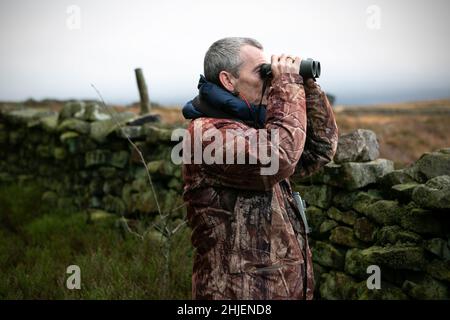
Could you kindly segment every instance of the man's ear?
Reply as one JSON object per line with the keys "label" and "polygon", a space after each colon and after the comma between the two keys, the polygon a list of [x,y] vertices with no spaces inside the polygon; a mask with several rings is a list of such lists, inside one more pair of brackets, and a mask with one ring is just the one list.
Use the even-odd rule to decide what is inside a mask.
{"label": "man's ear", "polygon": [[235,83],[236,79],[228,72],[224,71],[221,71],[219,74],[219,79],[223,87],[227,90],[231,92],[234,92],[235,90]]}

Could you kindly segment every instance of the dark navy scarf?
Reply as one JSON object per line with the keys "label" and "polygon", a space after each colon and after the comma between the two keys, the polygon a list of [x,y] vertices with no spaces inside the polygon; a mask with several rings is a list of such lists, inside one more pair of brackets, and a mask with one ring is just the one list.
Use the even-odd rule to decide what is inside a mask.
{"label": "dark navy scarf", "polygon": [[259,128],[263,128],[265,123],[266,114],[266,110],[265,106],[256,106],[251,104],[247,105],[245,101],[236,96],[215,84],[208,81],[201,75],[198,85],[199,95],[185,104],[182,110],[183,116],[187,119],[195,119],[201,117],[226,118],[240,120],[246,123],[250,123]]}

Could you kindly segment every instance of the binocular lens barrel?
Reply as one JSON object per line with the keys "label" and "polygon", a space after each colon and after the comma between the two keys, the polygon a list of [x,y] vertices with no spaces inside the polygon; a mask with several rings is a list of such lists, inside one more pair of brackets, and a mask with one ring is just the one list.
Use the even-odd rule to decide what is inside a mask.
{"label": "binocular lens barrel", "polygon": [[[307,59],[302,59],[300,66],[300,69],[299,74],[304,78],[316,78],[320,77],[321,71],[320,61],[316,61],[310,58]],[[265,64],[261,66],[260,73],[262,78],[265,78],[271,75],[271,65],[269,64]]]}

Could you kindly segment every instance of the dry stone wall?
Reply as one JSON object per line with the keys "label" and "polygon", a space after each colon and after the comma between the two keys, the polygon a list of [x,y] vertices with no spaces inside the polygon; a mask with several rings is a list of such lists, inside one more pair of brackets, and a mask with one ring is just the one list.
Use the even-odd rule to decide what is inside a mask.
{"label": "dry stone wall", "polygon": [[170,138],[172,130],[169,126],[158,123],[153,115],[141,118],[134,114],[126,112],[111,114],[103,112],[96,103],[73,102],[65,105],[59,113],[43,109],[14,108],[9,110],[2,110],[0,117],[0,143],[2,150],[0,157],[0,181],[4,183],[16,181],[23,184],[30,179],[36,181],[48,190],[43,195],[42,199],[55,207],[79,209],[100,209],[126,217],[147,216],[157,215],[158,209],[145,167],[138,152],[134,149],[125,136],[129,136],[140,150],[152,177],[160,208],[163,213],[170,213],[174,219],[182,218],[184,211],[181,195],[181,173],[180,166],[175,166],[169,158],[173,143]]}
{"label": "dry stone wall", "polygon": [[[317,296],[323,299],[449,299],[450,282],[450,148],[438,150],[424,155],[410,167],[395,171],[391,160],[379,159],[378,144],[374,132],[361,129],[339,138],[338,149],[334,160],[312,176],[296,182],[295,189],[301,193],[308,204],[307,215],[312,232],[310,236],[313,255]],[[378,266],[381,277],[381,289],[368,289],[367,280],[374,272],[369,266]]]}

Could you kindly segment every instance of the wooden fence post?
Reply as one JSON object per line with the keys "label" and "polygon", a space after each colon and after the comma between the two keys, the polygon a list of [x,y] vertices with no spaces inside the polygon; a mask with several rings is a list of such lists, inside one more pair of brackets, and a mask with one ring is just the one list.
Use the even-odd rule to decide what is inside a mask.
{"label": "wooden fence post", "polygon": [[140,96],[140,115],[148,114],[150,112],[151,108],[150,100],[148,95],[148,91],[144,76],[141,68],[136,68],[138,69],[135,69],[136,78]]}

